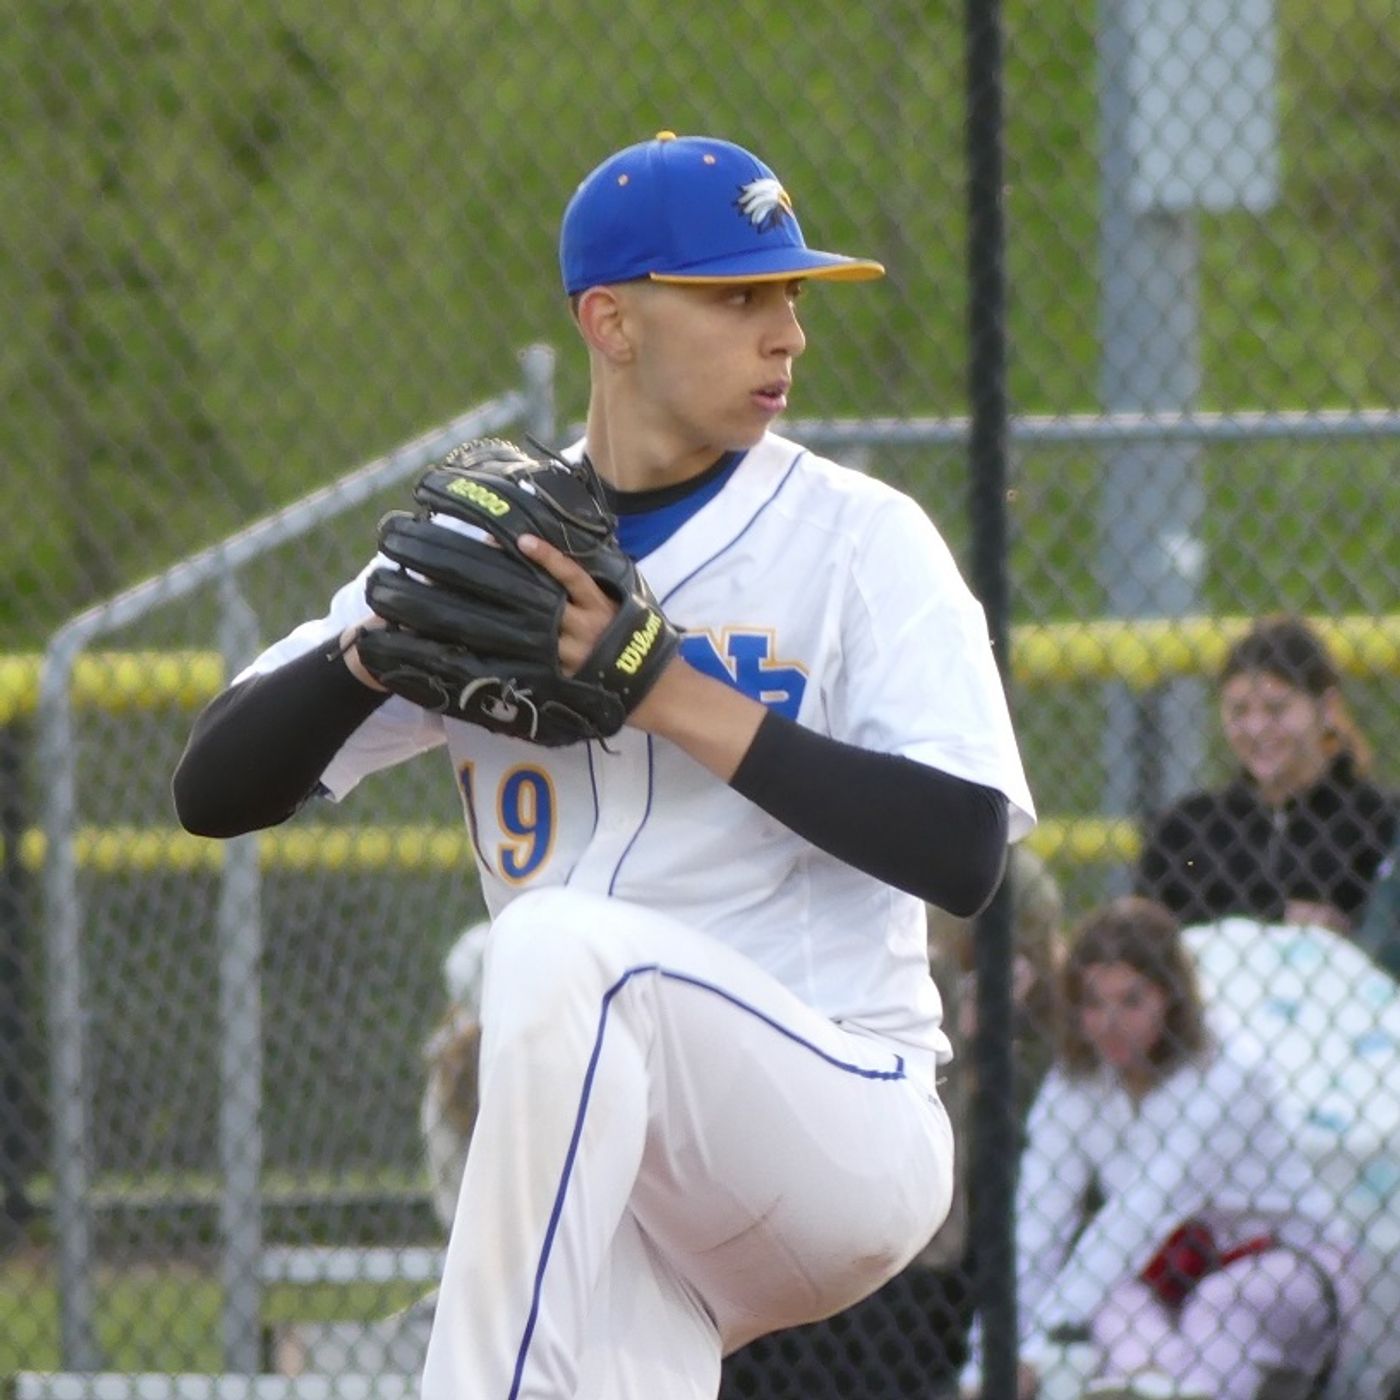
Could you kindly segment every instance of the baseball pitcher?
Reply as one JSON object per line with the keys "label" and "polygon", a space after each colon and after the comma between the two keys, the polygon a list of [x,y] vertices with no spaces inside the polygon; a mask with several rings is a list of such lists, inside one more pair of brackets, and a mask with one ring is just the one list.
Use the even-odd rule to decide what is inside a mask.
{"label": "baseball pitcher", "polygon": [[948,1209],[953,1147],[935,1076],[950,1053],[926,959],[923,900],[967,916],[986,903],[1034,816],[983,614],[926,513],[901,492],[822,458],[777,433],[805,346],[797,299],[809,282],[874,280],[880,264],[807,247],[789,191],[755,155],[723,140],[662,134],[608,157],[578,186],[564,214],[559,246],[563,289],[592,374],[585,436],[559,455],[494,441],[465,444],[422,474],[410,503],[381,522],[373,558],[318,617],[270,647],[199,718],[173,781],[178,813],[189,830],[223,837],[290,819],[314,793],[341,802],[368,773],[434,750],[460,791],[491,922],[484,955],[479,1100],[423,1381],[427,1400],[714,1400],[722,1355],[761,1334],[835,1313],[880,1286],[925,1245]]}

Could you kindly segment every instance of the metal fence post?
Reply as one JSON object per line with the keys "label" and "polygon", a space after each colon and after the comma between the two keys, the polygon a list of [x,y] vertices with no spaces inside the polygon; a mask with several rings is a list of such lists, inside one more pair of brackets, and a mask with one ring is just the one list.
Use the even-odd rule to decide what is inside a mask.
{"label": "metal fence post", "polygon": [[519,356],[524,380],[524,400],[523,417],[525,429],[538,441],[548,446],[553,445],[556,431],[554,384],[556,353],[549,344],[537,343],[526,348]]}
{"label": "metal fence post", "polygon": [[84,642],[83,616],[55,635],[46,651],[40,684],[38,754],[44,789],[47,1019],[50,1059],[55,1232],[58,1261],[61,1354],[64,1367],[77,1372],[102,1369],[94,1328],[93,1253],[90,1208],[90,1117],[85,1069],[86,1025],[82,954],[82,910],[77,878],[74,825],[76,812],[76,752],[70,686],[74,659]]}
{"label": "metal fence post", "polygon": [[[972,583],[984,609],[1004,685],[1010,680],[1009,526],[1006,496],[1009,465],[1007,287],[1004,197],[1003,42],[1001,4],[996,0],[968,0],[966,7],[969,323],[969,511],[972,534]],[[971,1212],[976,1249],[975,1295],[983,1329],[982,1394],[989,1400],[1013,1400],[1017,1393],[1018,1298],[1016,1294],[1014,1216],[1016,1137],[1012,1043],[1012,926],[1009,890],[1004,885],[978,919],[975,946],[979,1029],[972,1047],[977,1079],[973,1103]]]}
{"label": "metal fence post", "polygon": [[[1105,411],[1190,411],[1198,394],[1197,237],[1191,213],[1136,208],[1132,196],[1134,165],[1129,133],[1133,105],[1130,18],[1122,0],[1107,0],[1101,7],[1100,131],[1101,135],[1101,395]],[[1193,443],[1115,443],[1104,450],[1099,566],[1106,615],[1121,618],[1183,615],[1193,610],[1202,560],[1200,538],[1204,501]],[[1138,816],[1195,779],[1202,731],[1199,686],[1179,686],[1171,714],[1153,716],[1153,701],[1113,682],[1105,688],[1104,811],[1113,816]],[[1171,745],[1163,745],[1153,718],[1171,725]]]}
{"label": "metal fence post", "polygon": [[[1266,209],[1277,197],[1272,0],[1104,0],[1100,7],[1101,271],[1101,395],[1105,410],[1189,415],[1199,396],[1199,210]],[[1203,537],[1206,504],[1198,451],[1189,441],[1113,446],[1104,453],[1099,573],[1108,615],[1121,618],[1182,617],[1198,611],[1205,564]],[[1196,680],[1173,682],[1138,698],[1119,685],[1107,687],[1104,753],[1106,813],[1138,816],[1196,783],[1204,748],[1206,688]],[[1182,61],[1194,42],[1224,43],[1226,34],[1247,57],[1224,74]],[[1163,123],[1151,115],[1164,110],[1201,113],[1191,123]]]}
{"label": "metal fence post", "polygon": [[[261,990],[262,926],[258,836],[251,834],[228,841],[224,851],[217,918],[218,940],[221,1092],[220,1097],[219,1142],[222,1177],[221,1212],[224,1365],[227,1371],[249,1374],[259,1371],[261,1350],[262,1152],[262,1007]],[[230,678],[257,652],[258,619],[239,591],[237,574],[230,568],[219,581],[220,644]]]}

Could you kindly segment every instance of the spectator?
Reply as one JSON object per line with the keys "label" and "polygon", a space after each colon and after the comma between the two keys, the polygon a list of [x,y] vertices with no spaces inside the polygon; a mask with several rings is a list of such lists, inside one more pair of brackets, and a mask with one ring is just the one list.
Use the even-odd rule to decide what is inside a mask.
{"label": "spectator", "polygon": [[1154,902],[1127,896],[1090,913],[1073,938],[1062,981],[1063,1032],[1060,1053],[1033,1106],[1018,1192],[1018,1286],[1022,1330],[1022,1394],[1031,1396],[1053,1335],[1086,1328],[1099,1352],[1099,1374],[1127,1378],[1101,1394],[1149,1394],[1148,1372],[1184,1393],[1229,1400],[1323,1392],[1357,1296],[1350,1272],[1353,1249],[1293,1139],[1268,1065],[1208,1033],[1192,964],[1170,912]]}
{"label": "spectator", "polygon": [[[1013,848],[1007,866],[1012,888],[1013,996],[1012,1048],[1017,1120],[1024,1124],[1038,1088],[1054,1056],[1057,984],[1064,955],[1063,900],[1060,888],[1046,865],[1025,845]],[[968,1139],[970,1108],[975,1088],[971,1047],[977,1028],[977,982],[974,966],[975,920],[958,918],[929,905],[929,950],[931,971],[945,997],[945,1011],[952,1030],[956,1058],[946,1073],[941,1091],[963,1146],[955,1165],[954,1195],[948,1220],[919,1258],[925,1265],[954,1269],[965,1287],[974,1264],[967,1235],[971,1215],[968,1171],[971,1155]]]}
{"label": "spectator", "polygon": [[434,1210],[445,1232],[451,1230],[468,1148],[479,1105],[480,1009],[482,966],[488,923],[478,922],[464,929],[450,950],[443,966],[449,1005],[425,1047],[427,1071],[420,1107],[420,1124]]}
{"label": "spectator", "polygon": [[1393,977],[1400,979],[1400,835],[1380,866],[1362,919],[1355,933],[1356,944],[1379,966]]}
{"label": "spectator", "polygon": [[[1060,969],[1065,954],[1062,893],[1051,871],[1035,853],[1023,845],[1011,850],[1008,869],[1012,885],[1013,991],[1013,1051],[1016,1074],[1016,1095],[1020,1119],[1024,1120],[1053,1056],[1056,1025],[1055,1007]],[[956,1031],[955,1046],[963,1061],[958,1073],[966,1096],[971,1097],[970,1048],[977,1027],[974,958],[975,920],[960,919],[929,905],[931,968],[940,987],[946,987],[946,1014]]]}
{"label": "spectator", "polygon": [[1138,871],[1136,892],[1164,903],[1186,925],[1238,914],[1276,923],[1316,924],[1348,935],[1365,903],[1381,859],[1396,836],[1394,802],[1367,778],[1371,753],[1341,694],[1338,672],[1321,639],[1300,619],[1279,615],[1262,620],[1230,651],[1220,679],[1220,712],[1224,738],[1242,770],[1224,789],[1192,793],[1166,810],[1150,827]]}

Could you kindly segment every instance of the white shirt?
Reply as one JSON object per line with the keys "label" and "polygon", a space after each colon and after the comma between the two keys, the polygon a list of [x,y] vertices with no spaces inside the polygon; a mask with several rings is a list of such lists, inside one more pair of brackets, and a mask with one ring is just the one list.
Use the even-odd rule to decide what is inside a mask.
{"label": "white shirt", "polygon": [[[816,849],[724,784],[675,746],[628,727],[607,742],[546,749],[427,713],[393,696],[350,737],[323,774],[323,786],[338,801],[369,773],[433,748],[445,748],[461,789],[487,904],[493,915],[524,888],[560,884],[619,897],[665,912],[735,946],[832,1019],[947,1056],[938,995],[928,974],[923,903]],[[879,752],[898,754],[1002,791],[1008,797],[1013,841],[1033,827],[1034,812],[983,616],[935,527],[912,498],[771,434],[745,455],[721,490],[641,562],[642,572],[673,623],[683,632],[686,660],[821,733]],[[364,578],[377,559],[336,594],[325,617],[303,625],[262,654],[244,675],[272,670],[366,616]]]}
{"label": "white shirt", "polygon": [[[1049,1073],[1032,1108],[1017,1195],[1017,1241],[1021,1327],[1033,1344],[1058,1325],[1084,1323],[1094,1317],[1115,1285],[1140,1272],[1170,1232],[1189,1217],[1204,1221],[1224,1248],[1266,1231],[1304,1250],[1331,1235],[1331,1205],[1295,1142],[1297,1127],[1282,1110],[1278,1082],[1270,1066],[1226,1040],[1202,1062],[1188,1062],[1136,1103],[1106,1068],[1083,1078],[1070,1078],[1059,1065]],[[1092,1181],[1097,1181],[1105,1203],[1075,1241],[1082,1204]]]}

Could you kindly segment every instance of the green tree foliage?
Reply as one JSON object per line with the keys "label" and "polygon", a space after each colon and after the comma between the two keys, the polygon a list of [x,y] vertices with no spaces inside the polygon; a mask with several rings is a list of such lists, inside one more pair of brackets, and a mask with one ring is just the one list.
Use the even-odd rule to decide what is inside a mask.
{"label": "green tree foliage", "polygon": [[[960,11],[902,1],[696,11],[655,0],[448,4],[425,0],[331,8],[304,0],[211,0],[186,8],[149,0],[13,0],[0,39],[0,356],[0,646],[35,646],[61,618],[518,380],[514,353],[534,339],[573,347],[553,268],[556,222],[573,182],[609,149],[662,128],[721,133],[761,149],[783,174],[814,243],[882,257],[892,274],[880,290],[825,289],[806,304],[817,353],[801,368],[801,413],[956,413],[965,402]],[[1286,200],[1261,220],[1226,215],[1202,222],[1207,396],[1212,406],[1388,401],[1400,367],[1397,294],[1396,33],[1386,0],[1320,5],[1282,4]],[[1008,148],[1014,403],[1021,410],[1090,410],[1095,379],[1095,54],[1092,10],[1017,0],[1008,10]],[[583,409],[578,356],[560,361],[564,420]]]}
{"label": "green tree foliage", "polygon": [[214,247],[246,214],[286,146],[329,96],[329,84],[292,29],[268,22],[237,55],[225,53],[226,82],[210,70],[218,56],[212,32],[201,53],[161,3],[110,6],[73,0],[61,5],[30,4],[6,38],[4,183],[23,197],[6,200],[3,298],[21,335],[7,339],[0,365],[6,408],[0,439],[14,501],[0,528],[13,533],[4,558],[16,586],[5,590],[2,620],[7,630],[24,625],[26,593],[76,604],[110,592],[175,544],[266,507],[266,488],[244,470],[216,415],[210,386],[219,369],[206,353],[195,294]]}

